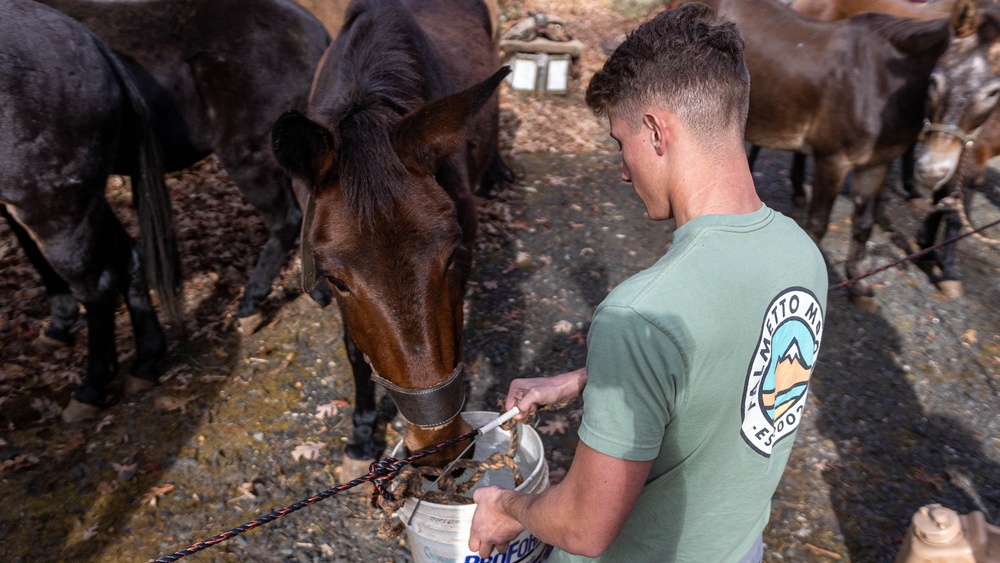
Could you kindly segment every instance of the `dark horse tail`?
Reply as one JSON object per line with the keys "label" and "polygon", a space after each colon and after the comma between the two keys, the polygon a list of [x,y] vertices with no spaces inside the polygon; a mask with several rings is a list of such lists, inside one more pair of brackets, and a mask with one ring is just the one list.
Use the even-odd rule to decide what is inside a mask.
{"label": "dark horse tail", "polygon": [[119,146],[119,151],[135,151],[134,167],[130,169],[133,200],[133,205],[136,210],[140,232],[140,259],[148,285],[156,291],[161,306],[171,320],[178,321],[181,317],[180,301],[178,295],[180,284],[180,264],[171,202],[164,178],[164,170],[160,147],[153,131],[152,113],[132,73],[118,56],[99,40],[95,41],[117,76],[132,114],[131,131],[124,129],[136,142],[136,148]]}

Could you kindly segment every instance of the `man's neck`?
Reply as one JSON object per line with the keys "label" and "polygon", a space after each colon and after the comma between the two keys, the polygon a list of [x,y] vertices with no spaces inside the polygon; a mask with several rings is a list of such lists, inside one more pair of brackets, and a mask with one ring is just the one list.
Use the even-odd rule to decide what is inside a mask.
{"label": "man's neck", "polygon": [[671,207],[678,228],[695,217],[713,214],[748,214],[759,210],[763,204],[756,191],[745,153],[740,142],[738,147],[734,145],[708,152],[700,148],[683,151],[674,168]]}

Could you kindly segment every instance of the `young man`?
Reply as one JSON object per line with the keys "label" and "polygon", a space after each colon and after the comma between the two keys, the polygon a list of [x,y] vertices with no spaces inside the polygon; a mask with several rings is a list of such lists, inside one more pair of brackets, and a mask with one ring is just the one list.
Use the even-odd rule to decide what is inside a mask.
{"label": "young man", "polygon": [[664,12],[632,33],[591,80],[586,102],[599,115],[606,115],[622,153],[622,179],[632,184],[652,220],[675,219],[673,246],[657,263],[616,287],[596,310],[588,337],[587,368],[553,377],[514,380],[505,407],[519,406],[524,413],[583,394],[584,413],[579,433],[581,441],[564,481],[535,496],[493,487],[478,489],[469,547],[486,558],[495,547],[501,550],[524,529],[557,548],[549,561],[691,561],[704,562],[761,561],[762,531],[769,518],[770,502],[792,447],[821,340],[827,289],[826,266],[814,242],[791,220],[764,206],[756,194],[742,144],[750,81],[743,59],[743,42],[733,24],[719,20],[710,8],[697,3]]}

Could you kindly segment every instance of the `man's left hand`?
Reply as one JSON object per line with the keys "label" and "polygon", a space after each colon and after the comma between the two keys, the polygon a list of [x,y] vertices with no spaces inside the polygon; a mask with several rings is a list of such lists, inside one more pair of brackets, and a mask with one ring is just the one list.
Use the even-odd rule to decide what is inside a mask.
{"label": "man's left hand", "polygon": [[506,551],[510,542],[514,539],[524,530],[524,526],[508,514],[504,504],[505,496],[520,494],[510,490],[495,486],[477,488],[473,495],[473,499],[477,506],[473,516],[469,544],[469,549],[477,553],[484,559],[490,556],[495,548],[500,554]]}

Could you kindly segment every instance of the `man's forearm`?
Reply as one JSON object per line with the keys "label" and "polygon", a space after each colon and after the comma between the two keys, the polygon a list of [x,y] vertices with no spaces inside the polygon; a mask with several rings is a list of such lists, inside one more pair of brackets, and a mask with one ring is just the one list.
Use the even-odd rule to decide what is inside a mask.
{"label": "man's forearm", "polygon": [[592,530],[589,526],[595,522],[586,518],[585,508],[577,503],[567,489],[559,484],[539,494],[526,494],[508,490],[501,503],[508,515],[521,523],[536,537],[543,542],[570,553],[594,557],[600,555],[617,535],[617,530],[606,539],[607,530]]}

